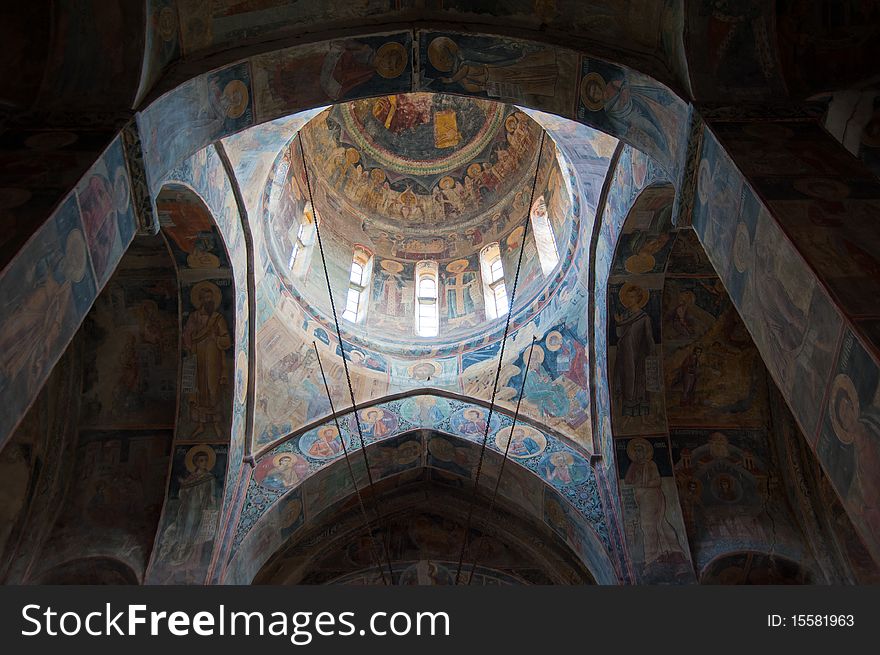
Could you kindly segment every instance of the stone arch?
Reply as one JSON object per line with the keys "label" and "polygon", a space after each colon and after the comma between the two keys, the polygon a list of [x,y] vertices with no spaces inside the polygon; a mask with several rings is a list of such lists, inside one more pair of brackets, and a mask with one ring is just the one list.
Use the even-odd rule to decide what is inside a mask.
{"label": "stone arch", "polygon": [[168,473],[168,490],[146,578],[146,582],[204,582],[212,559],[225,499],[224,490],[231,484],[228,480],[231,437],[236,416],[236,386],[243,383],[236,379],[235,336],[237,332],[236,288],[231,259],[216,219],[203,197],[187,184],[173,182],[164,185],[157,198],[157,207],[163,222],[162,233],[176,266],[180,300],[179,395],[174,437]]}
{"label": "stone arch", "polygon": [[[379,557],[388,584],[454,584],[460,548],[464,537],[465,516],[470,508],[471,495],[467,479],[447,470],[416,466],[384,478],[376,484],[376,497],[382,509],[382,521],[365,530],[363,517],[350,495],[336,500],[306,525],[292,533],[254,577],[253,584],[316,584],[359,579],[362,584],[383,584],[375,558]],[[487,577],[505,584],[594,584],[595,580],[564,538],[564,529],[559,532],[525,514],[515,506],[499,498],[490,516],[487,497],[479,496],[475,506],[462,571],[465,581],[469,578],[476,557],[475,584]],[[398,453],[402,444],[414,444],[417,440],[401,436]],[[376,553],[371,544],[376,548],[388,547],[388,552]],[[391,563],[392,577],[388,576],[388,559]]]}
{"label": "stone arch", "polygon": [[[594,550],[601,545],[600,565],[593,562],[594,577],[603,584],[611,583],[618,575],[608,553],[613,553],[592,467],[582,455],[553,435],[526,423],[518,423],[514,457],[509,457],[501,492],[528,505],[537,518],[543,517],[543,499],[552,490],[554,516],[567,516],[577,528],[566,538],[582,551],[582,560],[595,560]],[[277,513],[285,497],[306,494],[327,475],[335,475],[342,485],[348,485],[347,469],[338,465],[343,461],[340,435],[333,421],[326,421],[262,453],[257,458],[233,541],[226,546],[230,561],[226,580],[238,580],[247,566],[262,566],[261,544],[278,536],[268,518],[270,512]],[[444,445],[434,463],[439,468],[451,468],[463,477],[476,463],[488,413],[484,407],[439,395],[428,395],[423,391],[358,409],[368,450],[384,461],[383,448],[394,448],[393,441],[415,430],[434,432],[455,440],[456,446]],[[485,474],[481,476],[481,484],[489,484],[497,474],[488,462],[502,459],[499,445],[510,431],[510,416],[495,412],[490,429]],[[354,465],[360,467],[358,487],[362,487],[366,480],[357,440],[357,431],[349,424],[354,417],[348,413],[340,418],[340,427]],[[379,469],[371,458],[371,469],[376,480],[389,473],[387,462]],[[527,502],[518,490],[523,484],[534,488]],[[278,469],[285,455],[290,459],[284,466],[287,482]],[[305,513],[311,515],[316,512],[307,499]],[[423,439],[421,449],[430,454],[429,441]],[[466,458],[463,466],[456,464],[456,455]],[[325,494],[321,502],[330,503],[334,498]]]}

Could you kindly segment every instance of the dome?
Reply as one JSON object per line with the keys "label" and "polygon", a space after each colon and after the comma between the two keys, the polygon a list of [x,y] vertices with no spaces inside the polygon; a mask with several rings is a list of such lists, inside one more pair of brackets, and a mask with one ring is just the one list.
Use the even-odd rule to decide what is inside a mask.
{"label": "dome", "polygon": [[[316,214],[336,308],[347,338],[390,354],[418,357],[470,350],[500,339],[518,265],[523,234],[529,222],[513,309],[517,321],[528,319],[547,304],[577,240],[578,202],[573,198],[565,159],[535,120],[513,105],[440,94],[414,93],[359,100],[326,108],[310,120],[279,156],[264,195],[264,223],[269,260],[290,294],[310,316],[335,332],[314,225]],[[433,316],[427,318],[420,288],[434,300]],[[493,270],[503,278],[503,294],[492,283]]]}

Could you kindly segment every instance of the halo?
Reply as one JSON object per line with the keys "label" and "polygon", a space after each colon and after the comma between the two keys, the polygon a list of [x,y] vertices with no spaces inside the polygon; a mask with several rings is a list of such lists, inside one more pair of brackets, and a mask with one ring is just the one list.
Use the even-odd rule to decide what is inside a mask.
{"label": "halo", "polygon": [[226,109],[226,116],[231,119],[236,119],[243,115],[247,108],[249,99],[249,92],[246,84],[240,80],[232,80],[224,86],[223,97],[231,103]]}
{"label": "halo", "polygon": [[[553,330],[548,332],[544,339],[547,350],[554,352],[558,351],[561,347],[563,338],[561,333],[557,330]],[[551,337],[558,337],[560,341],[559,341],[558,345],[552,346],[549,344]]]}
{"label": "halo", "polygon": [[462,272],[468,268],[469,262],[465,259],[459,259],[449,263],[446,267],[446,271],[452,273],[458,273]]}
{"label": "halo", "polygon": [[751,239],[746,224],[741,222],[737,227],[733,247],[733,260],[736,270],[743,274],[749,267],[751,255]]}
{"label": "halo", "polygon": [[427,52],[429,61],[434,68],[441,72],[448,72],[452,70],[459,49],[456,43],[447,37],[437,37],[428,45]]}
{"label": "halo", "polygon": [[481,175],[483,170],[481,165],[477,162],[473,162],[467,167],[466,171],[468,176],[475,178]]}
{"label": "halo", "polygon": [[219,308],[222,300],[222,294],[220,290],[216,285],[209,281],[203,281],[194,285],[190,291],[190,299],[193,306],[197,309],[201,309],[201,301],[199,297],[203,289],[208,289],[211,293],[215,308]]}
{"label": "halo", "polygon": [[128,180],[124,166],[120,166],[116,170],[114,177],[114,182],[113,186],[114,194],[114,207],[117,212],[123,214],[128,211],[130,204],[130,193]]}
{"label": "halo", "polygon": [[397,274],[403,271],[404,266],[399,262],[395,260],[388,259],[384,259],[380,261],[380,266],[386,271],[392,274]]}
{"label": "halo", "polygon": [[206,454],[208,458],[207,470],[212,470],[216,463],[216,453],[210,446],[202,444],[193,447],[188,450],[185,457],[185,466],[190,473],[195,471],[194,459],[197,454],[202,453]]}
{"label": "halo", "polygon": [[454,179],[450,176],[445,176],[439,181],[438,185],[442,190],[450,189],[454,187],[455,183]]}
{"label": "halo", "polygon": [[[525,437],[530,437],[538,444],[538,450],[534,453],[521,454],[511,450],[507,452],[509,456],[516,459],[529,459],[541,455],[546,448],[547,444],[546,438],[541,432],[530,426],[524,425],[517,425],[516,428],[522,430]],[[498,431],[495,435],[495,444],[503,453],[507,447],[512,433],[513,426],[508,426]]]}
{"label": "halo", "polygon": [[639,444],[644,445],[646,452],[645,459],[641,461],[649,461],[653,459],[653,447],[649,441],[641,437],[638,437],[633,439],[627,444],[626,451],[631,461],[635,462],[640,461],[636,458],[634,445]]}
{"label": "halo", "polygon": [[378,413],[380,418],[384,416],[384,411],[382,408],[374,407],[370,407],[359,411],[359,414],[362,420],[367,421],[369,416],[374,412]]}
{"label": "halo", "polygon": [[65,245],[65,254],[63,260],[63,270],[66,278],[73,283],[78,283],[84,278],[87,266],[86,245],[82,232],[78,229],[74,229],[68,234]]}
{"label": "halo", "polygon": [[240,377],[237,378],[236,393],[237,398],[240,403],[244,403],[247,391],[248,361],[247,355],[244,350],[240,350],[236,358],[236,367]]}
{"label": "halo", "polygon": [[505,127],[507,132],[511,133],[515,131],[518,126],[519,120],[515,114],[510,114],[505,120]]}
{"label": "halo", "polygon": [[294,453],[290,452],[281,452],[272,457],[272,461],[273,467],[278,467],[282,458],[289,457],[292,461],[294,465],[298,463],[298,460],[300,460],[299,456]]}
{"label": "halo", "polygon": [[406,48],[402,44],[395,42],[388,42],[379,47],[376,52],[374,60],[376,71],[382,78],[391,79],[398,77],[406,68],[408,61]]}
{"label": "halo", "polygon": [[837,375],[832,384],[829,405],[829,414],[833,430],[839,441],[845,444],[851,444],[854,439],[854,435],[844,428],[841,424],[836,410],[837,402],[840,393],[845,393],[849,398],[855,412],[859,412],[860,404],[857,392],[851,378],[847,375],[842,373]]}
{"label": "halo", "polygon": [[435,362],[426,360],[417,362],[410,366],[407,370],[409,376],[415,379],[415,371],[416,367],[424,365],[429,365],[433,368],[433,372],[429,374],[429,377],[432,377],[438,374],[443,369],[440,365]]}
{"label": "halo", "polygon": [[370,172],[370,176],[371,180],[375,183],[380,184],[386,179],[386,175],[384,170],[380,168],[373,168]]}
{"label": "halo", "polygon": [[401,444],[395,449],[394,458],[397,465],[407,465],[412,463],[421,458],[422,451],[419,443],[413,440],[409,440]]}
{"label": "halo", "polygon": [[524,350],[523,357],[523,363],[529,361],[533,364],[542,364],[545,358],[545,354],[544,349],[537,343],[528,347],[532,349],[531,358]]}
{"label": "halo", "polygon": [[455,448],[450,442],[445,439],[439,437],[435,437],[429,442],[428,449],[430,453],[442,461],[449,461],[453,460]]}
{"label": "halo", "polygon": [[625,260],[625,269],[629,272],[635,274],[641,274],[646,273],[652,270],[656,264],[656,260],[651,254],[643,253],[636,253]]}
{"label": "halo", "polygon": [[[636,308],[641,309],[647,304],[649,297],[647,290],[640,286],[630,283],[625,283],[621,288],[618,295],[621,303],[623,306],[629,309]],[[632,306],[628,305],[626,298],[633,289],[637,290],[640,294],[639,298]]]}
{"label": "halo", "polygon": [[[595,72],[590,72],[581,80],[580,89],[580,98],[585,107],[591,111],[598,111],[604,108],[604,99],[606,88],[606,83],[603,77]],[[597,99],[593,98],[588,92],[588,86],[596,85],[599,89],[601,98]]]}
{"label": "halo", "polygon": [[710,190],[709,188],[712,184],[712,173],[708,159],[703,158],[699,165],[697,180],[697,186],[698,194],[701,204],[706,204],[709,198]]}

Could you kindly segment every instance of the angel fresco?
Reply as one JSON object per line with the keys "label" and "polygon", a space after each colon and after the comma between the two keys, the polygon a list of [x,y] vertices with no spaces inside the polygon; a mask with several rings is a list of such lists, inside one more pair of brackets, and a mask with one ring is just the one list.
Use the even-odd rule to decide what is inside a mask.
{"label": "angel fresco", "polygon": [[521,99],[531,95],[553,97],[556,93],[558,70],[555,50],[531,50],[523,44],[510,42],[479,49],[462,48],[450,38],[442,36],[434,38],[428,46],[428,59],[433,67],[446,75],[437,79],[445,85],[457,85],[470,93],[484,93],[489,97],[505,97]]}

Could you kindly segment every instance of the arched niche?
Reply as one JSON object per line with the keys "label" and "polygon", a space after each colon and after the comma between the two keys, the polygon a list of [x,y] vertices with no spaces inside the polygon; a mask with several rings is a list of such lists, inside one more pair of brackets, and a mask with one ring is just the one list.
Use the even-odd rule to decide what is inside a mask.
{"label": "arched niche", "polygon": [[[416,466],[385,478],[375,485],[375,496],[365,489],[368,504],[378,500],[382,513],[382,521],[365,530],[363,516],[353,494],[334,503],[293,536],[269,559],[255,577],[253,584],[358,584],[381,585],[383,573],[386,583],[396,585],[454,585],[471,498],[468,480],[449,471]],[[517,512],[517,506],[502,499],[489,513],[489,498],[482,493],[476,500],[462,566],[461,582],[466,582],[474,570],[472,584],[592,584],[593,577],[563,540],[545,524]]]}
{"label": "arched niche", "polygon": [[212,559],[223,506],[234,412],[233,401],[236,389],[234,337],[236,333],[236,304],[234,278],[226,245],[211,211],[201,196],[185,184],[169,183],[156,198],[164,237],[177,269],[180,303],[179,397],[165,502],[146,581],[150,583],[196,583],[205,581]]}
{"label": "arched niche", "polygon": [[[228,583],[248,583],[285,540],[328,509],[356,492],[332,421],[258,457],[236,533],[224,579]],[[564,540],[599,584],[615,584],[619,577],[610,555],[601,506],[588,462],[534,429],[514,434],[519,457],[508,457],[499,488],[499,498],[517,508],[517,512],[547,526]],[[460,436],[445,431],[452,429],[447,420],[441,433],[436,428],[392,430],[378,441],[367,431],[367,452],[374,483],[413,469],[430,468],[434,477],[456,476],[465,490],[472,489],[483,433]],[[487,448],[479,482],[482,495],[492,492],[504,457],[497,445]],[[355,436],[347,430],[343,433],[359,490],[368,494],[368,480],[362,454],[354,443]],[[379,412],[376,422],[394,420],[392,410],[364,408],[361,413]],[[465,422],[465,413],[479,408],[464,406],[455,415]],[[502,438],[511,431],[499,425],[492,430]],[[485,420],[485,410],[480,410],[472,420]],[[403,400],[436,399],[430,396],[412,396]],[[533,455],[527,452],[530,443],[541,449]],[[427,412],[438,405],[425,403]]]}

